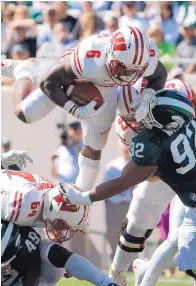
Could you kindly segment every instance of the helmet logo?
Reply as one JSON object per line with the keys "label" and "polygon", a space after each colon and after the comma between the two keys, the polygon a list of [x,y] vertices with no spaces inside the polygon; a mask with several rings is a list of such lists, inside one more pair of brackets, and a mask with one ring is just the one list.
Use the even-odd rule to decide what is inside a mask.
{"label": "helmet logo", "polygon": [[165,129],[172,130],[177,130],[181,128],[181,127],[184,123],[185,122],[183,118],[179,116],[175,115],[172,116],[173,122],[170,123],[165,126],[167,128]]}
{"label": "helmet logo", "polygon": [[61,196],[60,194],[53,198],[53,200],[51,206],[52,209],[53,207],[58,214],[59,211],[76,212],[78,211],[78,207],[76,205],[68,203],[67,201],[63,199],[62,194]]}
{"label": "helmet logo", "polygon": [[112,50],[115,51],[126,51],[127,49],[125,41],[125,39],[122,32],[118,32],[114,34],[111,39]]}

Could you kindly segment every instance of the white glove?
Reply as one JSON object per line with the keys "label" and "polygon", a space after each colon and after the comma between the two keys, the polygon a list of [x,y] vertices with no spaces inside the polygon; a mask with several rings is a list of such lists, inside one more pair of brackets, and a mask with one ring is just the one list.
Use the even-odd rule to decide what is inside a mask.
{"label": "white glove", "polygon": [[11,151],[4,153],[1,156],[1,161],[2,165],[6,172],[9,179],[12,179],[10,172],[8,168],[10,165],[17,164],[20,169],[27,166],[27,164],[26,160],[31,161],[29,162],[33,163],[33,161],[27,153],[26,151],[11,150]]}
{"label": "white glove", "polygon": [[89,103],[83,106],[79,106],[75,103],[73,101],[69,100],[70,101],[67,101],[63,108],[67,111],[72,115],[77,118],[81,119],[85,119],[93,117],[97,115],[106,107],[107,103],[108,102],[104,102],[96,111],[95,108],[96,104],[97,104],[96,100],[93,100]]}
{"label": "white glove", "polygon": [[89,192],[82,192],[82,190],[77,187],[77,188],[72,185],[68,183],[66,183],[61,186],[61,188],[63,188],[63,190],[62,194],[64,198],[65,199],[69,201],[69,203],[75,204],[78,205],[92,205],[92,202],[90,198]]}
{"label": "white glove", "polygon": [[131,104],[131,108],[134,108],[135,112],[135,118],[138,123],[147,116],[149,103],[151,99],[154,95],[156,93],[153,89],[149,88],[145,88],[147,89],[144,89],[141,95],[141,99],[138,101],[136,101]]}

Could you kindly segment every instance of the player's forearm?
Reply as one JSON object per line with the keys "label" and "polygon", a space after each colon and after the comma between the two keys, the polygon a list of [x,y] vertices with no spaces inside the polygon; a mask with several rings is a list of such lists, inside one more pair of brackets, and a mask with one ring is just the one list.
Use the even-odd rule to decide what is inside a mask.
{"label": "player's forearm", "polygon": [[132,187],[144,181],[152,176],[155,172],[157,167],[156,166],[142,167],[141,169],[139,166],[137,171],[137,166],[135,164],[136,168],[132,170],[134,163],[130,161],[125,167],[122,172],[122,175],[118,178],[101,184],[94,189],[90,191],[89,192],[88,194],[92,202],[103,200],[104,200],[113,196],[119,194]]}
{"label": "player's forearm", "polygon": [[121,193],[127,189],[122,182],[120,178],[109,181],[108,181],[99,185],[94,189],[89,192],[90,198],[92,202],[104,200],[109,198],[113,196]]}
{"label": "player's forearm", "polygon": [[165,85],[167,78],[167,72],[163,64],[159,61],[156,69],[154,73],[150,76],[145,78],[148,82],[145,88],[150,88],[156,91],[163,89]]}
{"label": "player's forearm", "polygon": [[73,81],[76,78],[72,71],[67,72],[65,67],[64,64],[60,63],[51,69],[42,79],[40,83],[40,87],[46,96],[47,95],[50,100],[61,107],[64,107],[65,104],[68,100],[68,98],[62,87],[69,86]]}

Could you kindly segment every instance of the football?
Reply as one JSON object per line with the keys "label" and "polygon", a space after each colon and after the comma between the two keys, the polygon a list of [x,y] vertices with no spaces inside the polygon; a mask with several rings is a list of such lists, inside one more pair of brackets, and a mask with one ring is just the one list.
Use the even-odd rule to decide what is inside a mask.
{"label": "football", "polygon": [[83,80],[75,80],[68,88],[66,91],[66,95],[75,103],[80,106],[83,106],[87,104],[93,100],[96,100],[97,104],[96,103],[95,109],[96,109],[102,105],[104,101],[103,97],[102,97],[101,93],[97,87],[93,84],[87,81]]}

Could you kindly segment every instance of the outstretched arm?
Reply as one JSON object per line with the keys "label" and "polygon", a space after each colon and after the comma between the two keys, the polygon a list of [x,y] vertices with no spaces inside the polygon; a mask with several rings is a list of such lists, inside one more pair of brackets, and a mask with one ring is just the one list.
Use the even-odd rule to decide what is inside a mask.
{"label": "outstretched arm", "polygon": [[85,205],[90,205],[94,202],[104,200],[113,196],[117,194],[121,193],[129,188],[134,186],[146,180],[155,174],[156,170],[157,170],[157,166],[149,166],[143,167],[137,166],[132,160],[124,168],[120,177],[116,179],[100,184],[96,188],[84,193],[79,191],[75,188],[69,184],[65,184],[65,192],[66,192],[65,196],[71,203]]}

